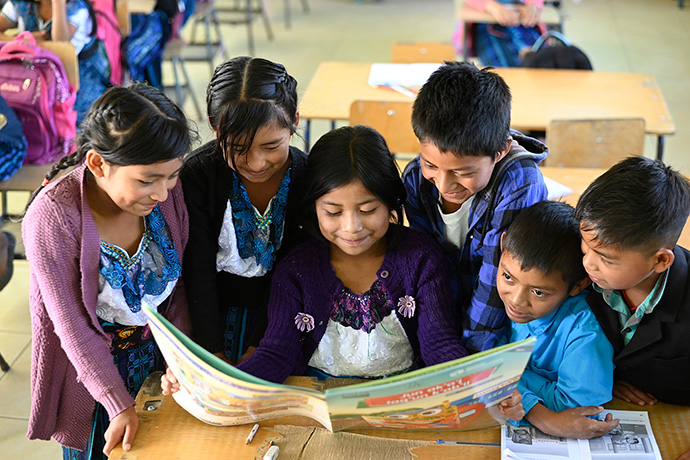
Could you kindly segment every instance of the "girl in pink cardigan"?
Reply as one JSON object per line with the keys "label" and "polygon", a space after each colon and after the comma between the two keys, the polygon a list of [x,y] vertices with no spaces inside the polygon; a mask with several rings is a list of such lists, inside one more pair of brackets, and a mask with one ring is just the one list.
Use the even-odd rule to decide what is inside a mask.
{"label": "girl in pink cardigan", "polygon": [[[185,114],[157,90],[140,83],[129,88],[113,87],[95,102],[83,124],[76,152],[57,163],[32,197],[23,222],[23,238],[31,268],[30,297],[33,337],[31,389],[32,404],[28,433],[29,439],[54,439],[63,445],[65,459],[104,458],[119,442],[129,451],[138,427],[138,419],[133,406],[134,398],[146,375],[163,367],[141,309],[156,308],[180,328],[189,332],[188,311],[180,275],[183,251],[188,238],[188,219],[178,175],[191,140]],[[60,170],[73,166],[77,167],[54,183],[48,183]]]}

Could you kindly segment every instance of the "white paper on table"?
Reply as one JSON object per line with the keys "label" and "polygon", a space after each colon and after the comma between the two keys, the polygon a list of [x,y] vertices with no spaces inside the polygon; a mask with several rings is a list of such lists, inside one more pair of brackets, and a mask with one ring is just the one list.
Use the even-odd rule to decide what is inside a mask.
{"label": "white paper on table", "polygon": [[389,64],[387,63],[376,63],[372,64],[368,80],[368,84],[375,87],[382,85],[387,86],[416,87],[422,86],[428,80],[429,76],[442,64],[436,63]]}
{"label": "white paper on table", "polygon": [[552,200],[558,198],[569,195],[569,194],[574,193],[572,189],[554,180],[544,176],[544,182],[547,188],[548,192],[548,199]]}

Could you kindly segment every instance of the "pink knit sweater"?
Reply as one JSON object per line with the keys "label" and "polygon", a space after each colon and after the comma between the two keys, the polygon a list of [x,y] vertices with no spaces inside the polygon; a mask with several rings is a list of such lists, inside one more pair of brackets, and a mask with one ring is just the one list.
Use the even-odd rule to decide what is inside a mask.
{"label": "pink knit sweater", "polygon": [[[22,232],[31,271],[30,282],[30,303],[33,337],[31,386],[32,404],[27,438],[48,440],[52,437],[65,446],[82,450],[86,446],[92,425],[92,414],[97,400],[105,407],[111,419],[134,403],[115,366],[110,351],[110,341],[100,326],[96,314],[98,287],[100,240],[85,194],[84,183],[86,168],[82,164],[61,179],[48,185],[31,205],[24,219]],[[181,262],[188,236],[188,217],[179,182],[170,192],[168,200],[159,206],[170,232]],[[188,334],[190,326],[185,293],[180,279],[164,315]]]}

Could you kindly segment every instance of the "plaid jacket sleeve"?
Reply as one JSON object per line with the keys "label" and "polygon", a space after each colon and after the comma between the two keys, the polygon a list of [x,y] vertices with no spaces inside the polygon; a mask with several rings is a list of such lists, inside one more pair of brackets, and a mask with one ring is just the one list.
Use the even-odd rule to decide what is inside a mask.
{"label": "plaid jacket sleeve", "polygon": [[473,277],[460,284],[470,285],[474,288],[469,303],[463,302],[467,307],[465,312],[463,328],[463,341],[467,349],[473,351],[487,350],[494,347],[508,323],[503,304],[497,292],[496,281],[500,256],[500,238],[521,210],[537,202],[547,199],[547,191],[541,172],[533,160],[517,161],[506,170],[505,174],[498,187],[493,205],[488,207],[486,215],[479,219],[479,223],[468,237],[465,244],[469,246],[469,251],[463,250],[463,259],[470,258],[461,262],[461,267],[475,267],[479,265],[478,276],[476,270],[472,269],[471,273],[461,268],[461,277]]}

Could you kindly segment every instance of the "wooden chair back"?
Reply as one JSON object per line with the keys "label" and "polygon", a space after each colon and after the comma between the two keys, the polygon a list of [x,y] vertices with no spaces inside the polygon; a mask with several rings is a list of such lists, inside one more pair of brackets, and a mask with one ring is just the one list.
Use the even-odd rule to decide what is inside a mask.
{"label": "wooden chair back", "polygon": [[546,132],[546,143],[549,148],[549,155],[545,161],[545,165],[559,167],[575,167],[608,168],[627,156],[643,154],[645,127],[644,119],[628,119],[570,120],[553,120],[549,125]]}
{"label": "wooden chair back", "polygon": [[129,5],[127,0],[116,0],[116,14],[118,19],[119,27],[121,33],[124,38],[129,35],[131,31],[131,22],[130,18]]}
{"label": "wooden chair back", "polygon": [[456,59],[454,46],[450,43],[436,42],[398,42],[393,44],[392,51],[392,63],[441,63],[447,60],[452,61]]}
{"label": "wooden chair back", "polygon": [[412,106],[413,102],[369,101],[358,101],[351,103],[349,122],[351,126],[358,125],[365,125],[376,129],[384,138],[392,154],[404,153],[419,154],[419,143],[413,131],[411,123]]}

